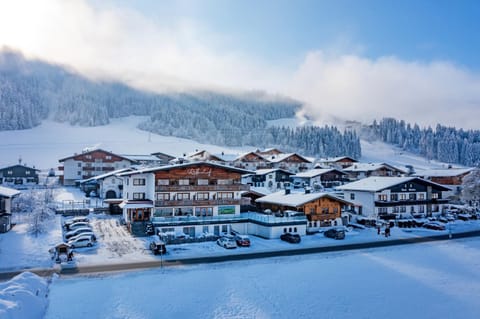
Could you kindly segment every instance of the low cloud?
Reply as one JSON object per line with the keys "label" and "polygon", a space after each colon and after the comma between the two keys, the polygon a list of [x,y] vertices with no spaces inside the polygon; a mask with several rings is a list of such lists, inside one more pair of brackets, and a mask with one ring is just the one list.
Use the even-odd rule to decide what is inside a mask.
{"label": "low cloud", "polygon": [[447,62],[433,62],[427,63],[403,61],[394,57],[385,57],[372,60],[353,55],[328,56],[320,52],[310,52],[293,77],[289,93],[308,102],[304,111],[315,119],[321,119],[330,114],[344,119],[371,122],[373,118],[394,117],[425,125],[434,125],[438,123],[478,129],[480,114],[480,76]]}
{"label": "low cloud", "polygon": [[153,20],[136,11],[124,8],[94,7],[84,0],[48,0],[40,1],[17,0],[0,2],[0,44],[22,51],[26,56],[71,66],[80,72],[93,78],[105,78],[118,79],[136,87],[155,91],[184,88],[203,88],[245,90],[261,90],[288,95],[306,102],[304,112],[319,123],[334,117],[365,122],[389,116],[425,125],[434,125],[438,122],[459,127],[478,128],[480,113],[480,75],[448,62],[411,62],[392,57],[369,59],[358,54],[346,55],[330,50],[308,52],[297,68],[278,65],[260,59],[252,54],[225,48],[222,41],[227,35],[204,28],[199,22],[180,17],[166,22]]}

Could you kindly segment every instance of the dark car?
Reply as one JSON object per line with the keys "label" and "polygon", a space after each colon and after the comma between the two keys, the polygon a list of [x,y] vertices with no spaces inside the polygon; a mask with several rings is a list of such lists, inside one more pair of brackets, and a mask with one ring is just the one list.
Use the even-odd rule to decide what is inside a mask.
{"label": "dark car", "polygon": [[297,234],[285,233],[280,236],[281,241],[282,240],[291,243],[300,243],[301,239],[300,235]]}
{"label": "dark car", "polygon": [[423,223],[423,227],[428,229],[437,230],[446,230],[446,226],[445,225],[438,222],[429,222],[424,224]]}
{"label": "dark car", "polygon": [[332,228],[324,232],[324,236],[330,238],[337,239],[337,240],[346,238],[345,237],[345,231],[342,229]]}
{"label": "dark car", "polygon": [[167,252],[165,243],[161,240],[151,241],[149,248],[150,246],[150,250],[155,254],[153,255],[164,254]]}
{"label": "dark car", "polygon": [[250,243],[250,239],[247,235],[237,234],[236,233],[235,238],[236,242],[238,246],[243,247],[250,247],[251,241]]}

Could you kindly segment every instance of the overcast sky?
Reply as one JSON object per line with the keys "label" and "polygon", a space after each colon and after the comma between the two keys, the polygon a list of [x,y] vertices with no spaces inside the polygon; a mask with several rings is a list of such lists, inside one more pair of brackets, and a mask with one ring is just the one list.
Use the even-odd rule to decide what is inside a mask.
{"label": "overcast sky", "polygon": [[91,77],[119,79],[139,88],[159,91],[167,89],[192,87],[249,90],[262,90],[291,96],[306,102],[305,111],[320,122],[333,116],[366,122],[386,116],[391,116],[424,125],[440,123],[459,127],[480,129],[480,1],[354,0],[349,1],[231,0],[137,1],[117,0],[90,1],[84,0],[0,0],[0,45],[20,50],[27,56],[68,65]]}

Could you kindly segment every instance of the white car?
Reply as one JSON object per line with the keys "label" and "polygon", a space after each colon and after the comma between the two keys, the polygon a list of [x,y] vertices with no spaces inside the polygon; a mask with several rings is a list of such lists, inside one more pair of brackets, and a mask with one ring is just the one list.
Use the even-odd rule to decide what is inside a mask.
{"label": "white car", "polygon": [[227,237],[223,236],[225,237],[222,237],[217,240],[217,244],[227,249],[233,248],[237,248],[237,244],[234,238]]}
{"label": "white car", "polygon": [[95,241],[96,243],[96,237],[94,233],[92,232],[84,232],[69,238],[68,241],[73,241],[81,237],[90,237],[94,243]]}
{"label": "white car", "polygon": [[73,250],[73,248],[86,247],[91,247],[94,245],[94,241],[92,240],[91,236],[80,236],[73,240],[69,240],[68,243]]}
{"label": "white car", "polygon": [[75,216],[75,217],[68,219],[65,220],[63,224],[67,229],[70,225],[71,225],[78,222],[89,222],[89,218],[85,216]]}
{"label": "white car", "polygon": [[67,240],[79,234],[84,233],[92,233],[92,229],[89,227],[81,227],[83,228],[78,228],[74,230],[70,231],[65,234],[65,239],[67,239]]}
{"label": "white car", "polygon": [[86,227],[91,228],[91,225],[87,222],[77,222],[70,225],[69,225],[67,229],[70,231],[74,230],[78,228],[82,228]]}

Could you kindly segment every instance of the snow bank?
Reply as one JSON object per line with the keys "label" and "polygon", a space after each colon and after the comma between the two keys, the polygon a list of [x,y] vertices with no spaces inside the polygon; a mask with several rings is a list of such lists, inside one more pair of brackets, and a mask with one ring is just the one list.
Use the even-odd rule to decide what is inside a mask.
{"label": "snow bank", "polygon": [[25,272],[4,283],[0,283],[0,318],[5,319],[30,319],[43,318],[45,313],[48,301],[48,285],[46,280],[30,272]]}

